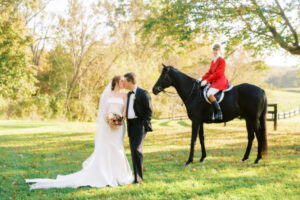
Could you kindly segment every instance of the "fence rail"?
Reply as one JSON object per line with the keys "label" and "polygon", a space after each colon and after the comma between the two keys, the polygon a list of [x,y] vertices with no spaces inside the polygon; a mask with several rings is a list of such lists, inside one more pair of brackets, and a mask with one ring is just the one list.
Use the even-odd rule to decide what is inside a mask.
{"label": "fence rail", "polygon": [[[270,110],[268,109],[267,114],[267,121],[273,121],[274,123],[274,130],[277,130],[277,121],[280,119],[284,119],[292,117],[298,114],[300,114],[300,108],[298,108],[291,110],[288,112],[282,112],[278,113],[278,109],[277,104],[268,104],[268,108],[271,107],[274,110]],[[183,116],[168,117],[162,118],[157,118],[160,120],[184,120],[189,118],[185,115]],[[226,123],[223,124],[226,126]]]}
{"label": "fence rail", "polygon": [[288,112],[286,112],[278,113],[278,119],[283,119],[292,117],[300,113],[300,108],[296,109],[294,109]]}

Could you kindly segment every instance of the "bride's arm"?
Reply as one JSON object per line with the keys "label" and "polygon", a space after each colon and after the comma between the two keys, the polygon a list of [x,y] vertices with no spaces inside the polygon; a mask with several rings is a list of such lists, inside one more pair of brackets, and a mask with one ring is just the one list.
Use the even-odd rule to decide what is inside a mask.
{"label": "bride's arm", "polygon": [[124,103],[123,114],[124,120],[126,116],[127,103],[128,99],[127,97],[127,94],[125,94],[127,93],[123,94]]}

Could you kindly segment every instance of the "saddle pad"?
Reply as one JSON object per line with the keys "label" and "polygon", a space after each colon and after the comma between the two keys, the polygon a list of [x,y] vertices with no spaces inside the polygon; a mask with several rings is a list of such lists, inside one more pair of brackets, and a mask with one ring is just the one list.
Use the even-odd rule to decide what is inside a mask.
{"label": "saddle pad", "polygon": [[[229,91],[233,88],[233,85],[229,84],[228,84],[228,86],[226,90],[220,90],[218,93],[214,95],[218,103],[220,103],[223,99],[225,94],[223,94]],[[204,89],[203,91],[203,95],[206,101],[210,104],[211,104],[211,103],[208,98],[207,95],[208,90],[211,84],[207,84],[207,85]]]}

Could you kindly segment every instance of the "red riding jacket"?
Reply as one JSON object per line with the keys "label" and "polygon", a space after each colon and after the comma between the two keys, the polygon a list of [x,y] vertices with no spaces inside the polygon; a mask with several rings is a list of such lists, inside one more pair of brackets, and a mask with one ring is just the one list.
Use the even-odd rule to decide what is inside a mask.
{"label": "red riding jacket", "polygon": [[228,81],[225,76],[225,61],[223,58],[219,57],[216,61],[215,64],[212,60],[211,65],[209,71],[202,77],[202,81],[205,80],[209,83],[211,83],[211,84],[210,88],[214,88],[216,89],[223,90],[227,89]]}

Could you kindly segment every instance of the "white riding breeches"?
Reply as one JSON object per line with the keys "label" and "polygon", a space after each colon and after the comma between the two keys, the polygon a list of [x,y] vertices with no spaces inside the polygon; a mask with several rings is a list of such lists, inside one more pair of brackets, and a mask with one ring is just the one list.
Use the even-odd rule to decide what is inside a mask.
{"label": "white riding breeches", "polygon": [[219,89],[211,88],[210,87],[207,93],[208,98],[210,95],[214,95],[219,92]]}

